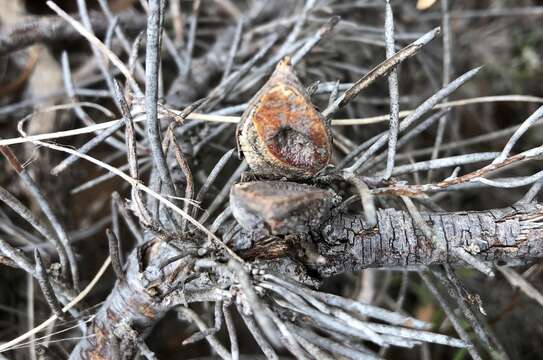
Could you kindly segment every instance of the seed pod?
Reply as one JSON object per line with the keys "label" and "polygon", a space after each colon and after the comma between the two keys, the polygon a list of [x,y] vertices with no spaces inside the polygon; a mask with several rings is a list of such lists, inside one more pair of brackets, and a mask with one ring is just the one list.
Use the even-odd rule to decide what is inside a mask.
{"label": "seed pod", "polygon": [[230,205],[234,216],[241,226],[248,231],[277,235],[301,233],[316,229],[326,220],[332,207],[336,203],[338,198],[332,190],[326,190],[304,184],[282,181],[253,181],[255,182],[240,183],[233,186],[230,193]]}
{"label": "seed pod", "polygon": [[250,102],[248,107],[242,116],[237,131],[238,151],[243,153],[251,169],[255,172],[261,174],[269,174],[290,177],[311,177],[328,164],[331,154],[331,133],[325,120],[313,105],[307,92],[297,77],[287,57],[280,62],[268,81]]}

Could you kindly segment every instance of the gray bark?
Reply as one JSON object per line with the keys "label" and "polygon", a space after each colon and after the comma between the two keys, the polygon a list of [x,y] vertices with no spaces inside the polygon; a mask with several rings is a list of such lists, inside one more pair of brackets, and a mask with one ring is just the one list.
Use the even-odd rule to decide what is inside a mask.
{"label": "gray bark", "polygon": [[[461,260],[450,254],[453,247],[462,247],[482,260],[503,263],[525,262],[543,256],[543,204],[527,204],[497,210],[465,212],[422,214],[423,219],[431,226],[436,235],[442,237],[447,245],[447,253],[440,252],[416,225],[407,212],[392,209],[378,210],[377,225],[371,229],[365,224],[363,215],[336,214],[324,224],[319,232],[277,238],[267,246],[253,239],[237,239],[234,243],[252,244],[249,249],[238,251],[248,262],[257,260],[259,267],[270,273],[280,273],[284,275],[297,263],[304,262],[301,254],[310,250],[322,256],[327,261],[305,266],[325,277],[369,267],[402,267],[438,264],[442,263],[461,264]],[[133,359],[141,342],[168,310],[185,303],[208,300],[212,301],[229,297],[227,290],[232,277],[224,267],[194,270],[196,243],[170,241],[157,238],[139,247],[128,257],[125,269],[126,280],[117,282],[114,289],[97,314],[87,333],[95,335],[82,340],[73,351],[70,359],[111,359],[116,351]],[[176,261],[159,271],[166,260],[180,254],[187,254],[186,259]],[[294,277],[301,277],[299,270],[289,272]],[[240,232],[241,237],[251,238],[251,234]],[[295,262],[285,261],[289,258],[297,258]],[[189,273],[192,280],[184,282]],[[177,291],[183,283],[182,291]]]}
{"label": "gray bark", "polygon": [[[184,247],[172,240],[157,237],[147,243],[138,247],[129,255],[125,269],[126,275],[124,281],[117,281],[114,288],[97,313],[86,334],[92,335],[81,340],[71,353],[70,360],[81,359],[116,359],[115,354],[122,354],[122,359],[131,359],[135,358],[144,339],[167,311],[181,304],[205,301],[218,301],[226,296],[217,282],[211,283],[206,274],[193,276],[190,281],[186,280],[189,273],[193,268],[193,248]],[[163,267],[170,258],[181,255],[187,256]]]}
{"label": "gray bark", "polygon": [[447,245],[447,253],[440,253],[414,222],[408,212],[391,209],[379,210],[377,227],[369,228],[364,222],[364,217],[360,215],[350,215],[340,214],[329,221],[322,229],[322,242],[318,243],[319,253],[327,259],[327,264],[317,269],[324,277],[347,271],[354,271],[369,267],[403,267],[444,263],[458,264],[462,262],[450,253],[453,247],[462,247],[473,255],[484,261],[512,264],[543,256],[543,206],[539,204],[525,204],[496,210],[422,214],[423,218],[431,227],[436,235],[444,239]]}

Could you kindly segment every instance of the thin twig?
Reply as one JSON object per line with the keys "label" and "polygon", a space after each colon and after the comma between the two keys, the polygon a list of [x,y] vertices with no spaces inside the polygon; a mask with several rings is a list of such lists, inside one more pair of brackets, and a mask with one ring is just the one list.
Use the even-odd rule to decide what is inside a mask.
{"label": "thin twig", "polygon": [[517,142],[528,129],[537,121],[543,117],[543,106],[541,106],[531,115],[527,118],[515,132],[511,137],[505,146],[500,155],[496,157],[496,159],[492,162],[495,164],[502,162],[508,157],[512,149]]}
{"label": "thin twig", "polygon": [[231,346],[230,351],[232,356],[232,360],[239,360],[239,347],[237,334],[236,332],[234,320],[232,316],[231,312],[229,308],[229,304],[223,302],[223,312]]}
{"label": "thin twig", "polygon": [[146,77],[145,100],[147,138],[149,142],[153,159],[154,169],[156,169],[162,183],[164,189],[164,193],[171,196],[178,196],[176,192],[162,147],[162,143],[160,131],[160,124],[158,120],[158,87],[161,39],[162,28],[160,27],[161,21],[161,15],[163,8],[163,0],[151,0],[149,3],[149,9],[147,31],[146,59],[145,63]]}
{"label": "thin twig", "polygon": [[440,32],[439,28],[435,28],[418,39],[397,52],[391,57],[376,66],[337,99],[332,106],[325,109],[322,113],[325,118],[330,118],[338,111],[346,105],[364,89],[372,83],[378,78],[387,74],[399,64],[408,58],[414,55],[423,47],[436,37]]}
{"label": "thin twig", "polygon": [[[0,139],[0,146],[10,145],[29,142],[36,140],[48,140],[72,136],[89,133],[108,128],[124,120],[120,119],[74,129],[63,131],[20,137],[4,139]],[[441,103],[436,105],[431,109],[439,109],[458,106],[499,101],[507,101],[530,102],[539,103],[543,102],[543,98],[515,95],[506,95],[502,96],[481,97]],[[332,119],[331,124],[335,126],[367,125],[382,122],[389,121],[389,115],[383,115],[374,117],[351,119]],[[187,120],[196,120],[212,122],[224,122],[233,124],[237,124],[240,118],[239,116],[229,116],[209,114],[192,113],[187,116]],[[135,123],[145,121],[145,113],[136,113],[133,120]],[[74,106],[71,104],[58,106],[51,107],[49,111],[54,111]],[[399,117],[403,118],[412,114],[415,110],[400,111]],[[168,109],[168,115],[179,116],[180,111]],[[93,107],[97,107],[97,104],[81,102],[77,105]],[[503,129],[509,131],[510,129]],[[495,138],[491,137],[489,140]],[[459,146],[455,144],[454,147]]]}
{"label": "thin twig", "polygon": [[[442,23],[443,35],[443,54],[442,86],[446,86],[451,80],[452,68],[452,36],[450,27],[449,0],[441,0]],[[442,143],[447,123],[447,114],[444,114],[439,120],[431,159],[437,159],[438,157],[440,147]],[[431,180],[431,171],[427,176]]]}
{"label": "thin twig", "polygon": [[[94,287],[103,275],[107,269],[110,263],[110,258],[108,257],[104,262],[101,267],[88,285],[73,299],[69,303],[63,307],[62,311],[66,312],[83,300]],[[58,320],[58,316],[53,315],[39,325],[27,332],[17,337],[12,340],[7,342],[0,345],[0,353],[10,350],[11,348],[35,334],[41,331],[46,328],[52,323]],[[2,243],[0,240],[0,246]]]}
{"label": "thin twig", "polygon": [[190,74],[192,62],[194,45],[195,42],[197,26],[198,22],[198,18],[200,10],[201,0],[195,0],[192,5],[192,14],[189,21],[190,23],[189,27],[189,31],[187,45],[187,56],[186,65],[184,70],[181,76],[183,80],[186,80]]}
{"label": "thin twig", "polygon": [[[462,85],[478,73],[481,67],[470,70],[462,75],[443,88],[426,100],[416,108],[414,112],[407,116],[400,124],[399,130],[400,132],[404,130],[412,124],[427,112],[431,110],[437,103],[460,87]],[[363,164],[372,156],[387,142],[388,134],[381,136],[362,156],[361,155],[352,166],[344,170],[345,171],[351,173],[356,173],[362,164]]]}
{"label": "thin twig", "polygon": [[505,266],[498,266],[497,268],[504,276],[512,286],[517,287],[526,295],[537,302],[543,307],[543,294],[513,269]]}
{"label": "thin twig", "polygon": [[447,317],[461,338],[465,341],[467,345],[467,349],[473,359],[482,360],[482,358],[476,349],[471,340],[469,336],[456,316],[453,311],[445,300],[442,296],[439,291],[434,285],[428,275],[424,272],[420,271],[419,274],[427,287],[439,303],[441,307],[444,311],[446,313]]}
{"label": "thin twig", "polygon": [[[23,183],[26,188],[32,195],[49,221],[60,243],[67,258],[67,265],[69,266],[72,284],[75,290],[79,289],[79,273],[77,265],[77,261],[69,240],[68,236],[63,226],[55,213],[52,209],[48,201],[43,194],[26,169],[19,162],[9,147],[0,146],[0,151],[8,160],[8,161],[18,174]],[[49,238],[54,240],[54,237]]]}
{"label": "thin twig", "polygon": [[[390,116],[389,127],[388,148],[387,163],[383,177],[386,181],[391,177],[394,166],[398,134],[399,118],[399,98],[398,75],[398,71],[395,67],[390,73],[388,77],[388,81],[390,101]],[[385,7],[385,32],[386,54],[387,60],[393,57],[395,52],[394,35],[394,22],[392,9],[389,0],[387,0]]]}
{"label": "thin twig", "polygon": [[59,7],[52,1],[47,1],[47,5],[56,13],[65,20],[72,26],[84,37],[92,44],[98,48],[102,53],[108,57],[111,61],[119,70],[126,78],[129,82],[134,91],[139,94],[143,94],[142,93],[128,68],[124,64],[119,58],[98,39],[92,34],[87,31],[83,25],[78,22]]}
{"label": "thin twig", "polygon": [[120,281],[124,281],[125,276],[120,256],[120,244],[119,240],[116,236],[115,233],[108,228],[106,231],[106,235],[108,240],[108,244],[109,252],[111,259],[112,267],[117,277]]}
{"label": "thin twig", "polygon": [[[232,360],[232,356],[228,351],[217,339],[214,335],[207,335],[205,338],[213,349],[214,349],[221,358],[225,360]],[[182,307],[178,309],[183,315],[196,324],[199,329],[203,332],[207,330],[207,326],[205,324],[200,318],[194,311],[186,307]]]}
{"label": "thin twig", "polygon": [[58,318],[63,320],[67,320],[67,315],[63,312],[62,307],[55,294],[55,292],[49,280],[49,276],[48,275],[39,250],[36,249],[34,252],[36,275],[37,279],[43,294],[49,306],[53,312]]}

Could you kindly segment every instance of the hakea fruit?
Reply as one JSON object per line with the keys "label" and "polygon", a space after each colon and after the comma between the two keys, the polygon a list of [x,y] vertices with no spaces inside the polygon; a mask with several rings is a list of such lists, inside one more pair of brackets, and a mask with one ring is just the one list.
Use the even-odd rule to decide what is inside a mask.
{"label": "hakea fruit", "polygon": [[309,94],[296,75],[290,62],[290,58],[286,57],[278,65],[268,81],[250,102],[248,107],[242,116],[237,131],[238,150],[246,159],[251,170],[258,174],[263,174],[283,176],[289,178],[309,177],[315,175],[329,163],[331,155],[332,139],[329,126],[324,118],[311,102]]}
{"label": "hakea fruit", "polygon": [[241,226],[248,231],[276,235],[284,235],[294,233],[303,233],[317,229],[329,218],[332,208],[338,204],[340,198],[331,190],[318,188],[310,185],[287,181],[274,180],[276,181],[254,181],[236,184],[231,188],[230,197],[230,205],[233,215]]}

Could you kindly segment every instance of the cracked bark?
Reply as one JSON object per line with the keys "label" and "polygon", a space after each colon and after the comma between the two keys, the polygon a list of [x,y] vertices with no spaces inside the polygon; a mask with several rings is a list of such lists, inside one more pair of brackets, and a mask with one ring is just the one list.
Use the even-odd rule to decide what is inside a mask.
{"label": "cracked bark", "polygon": [[461,264],[461,260],[452,255],[450,251],[454,247],[462,247],[470,253],[484,261],[512,264],[517,264],[543,255],[543,206],[539,204],[524,205],[486,211],[468,211],[445,213],[422,213],[423,218],[432,228],[435,234],[446,240],[448,253],[440,253],[416,226],[407,212],[391,209],[379,210],[377,226],[370,229],[365,223],[363,216],[340,214],[325,224],[321,232],[322,240],[318,244],[319,253],[327,259],[327,263],[316,270],[324,277],[347,271],[354,271],[370,267],[403,267],[438,264],[442,263]]}
{"label": "cracked bark", "polygon": [[[87,336],[80,341],[70,355],[70,360],[79,359],[114,359],[116,354],[122,354],[123,360],[136,358],[140,344],[166,312],[178,305],[206,301],[217,301],[227,296],[214,281],[212,284],[206,274],[191,277],[190,282],[187,278],[192,258],[190,254],[193,249],[183,249],[174,243],[160,238],[156,238],[137,248],[128,256],[125,268],[126,275],[124,281],[117,281],[112,291],[98,311],[87,331]],[[177,261],[165,266],[164,263],[181,253],[186,253],[188,261]]]}
{"label": "cracked bark", "polygon": [[[118,281],[114,289],[102,306],[88,330],[89,336],[80,341],[69,359],[111,359],[117,350],[128,359],[135,358],[139,344],[168,310],[185,303],[231,298],[232,294],[227,290],[235,280],[227,271],[194,272],[193,265],[197,257],[194,242],[173,242],[156,238],[134,250],[127,260],[125,281]],[[306,270],[310,269],[325,277],[369,267],[403,267],[447,263],[463,265],[459,259],[439,252],[415,225],[407,212],[391,209],[379,210],[377,225],[371,229],[365,225],[363,215],[337,214],[322,225],[321,230],[312,234],[288,235],[266,246],[256,243],[249,249],[239,252],[249,261],[256,261],[257,266],[266,267],[269,273],[278,272],[283,274],[294,266],[304,262],[304,251],[317,252],[327,260],[316,265],[306,264]],[[514,264],[543,256],[543,204],[526,204],[503,209],[473,212],[423,213],[423,217],[437,235],[445,239],[448,250],[460,246],[481,259],[492,262]],[[159,270],[167,259],[179,256],[180,252],[188,255],[183,260],[174,262]],[[240,232],[240,237],[251,237],[251,234]],[[253,243],[253,239],[244,239],[244,244]],[[218,261],[225,258],[218,255],[213,260]],[[234,242],[240,244],[241,238]]]}

